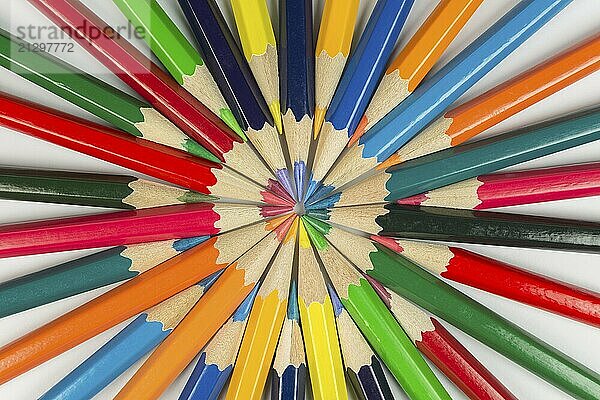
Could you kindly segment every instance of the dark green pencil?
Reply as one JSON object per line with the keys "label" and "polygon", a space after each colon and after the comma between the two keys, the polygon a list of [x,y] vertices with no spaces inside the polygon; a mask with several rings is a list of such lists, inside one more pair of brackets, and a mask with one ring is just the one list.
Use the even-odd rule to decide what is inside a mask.
{"label": "dark green pencil", "polygon": [[0,199],[77,205],[123,209],[137,209],[187,203],[213,201],[217,198],[195,192],[130,176],[46,170],[37,170],[13,168],[8,167],[4,168],[0,167]]}

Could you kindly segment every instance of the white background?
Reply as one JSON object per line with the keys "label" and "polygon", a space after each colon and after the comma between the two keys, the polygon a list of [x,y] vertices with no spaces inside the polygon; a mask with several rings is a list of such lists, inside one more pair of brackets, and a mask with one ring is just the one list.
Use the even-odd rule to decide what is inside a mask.
{"label": "white background", "polygon": [[[600,0],[574,0],[570,5],[468,92],[461,101],[469,99],[566,48],[600,31]],[[600,371],[600,330],[520,304],[453,283],[459,289],[596,371]],[[545,275],[600,292],[600,255],[479,246],[466,247]],[[0,165],[62,169],[115,173],[131,173],[123,169],[0,127]],[[34,399],[43,393],[124,327],[124,323],[0,387],[0,399]],[[453,328],[445,326],[518,397],[524,399],[565,399],[570,397]],[[600,74],[596,73],[491,129],[486,135],[505,131],[600,103]],[[0,345],[5,344],[111,288],[107,287],[0,320]],[[103,212],[93,208],[0,201],[0,223],[6,223],[53,217]],[[448,61],[518,1],[512,0],[486,0],[443,57],[437,68]],[[100,122],[96,118],[59,98],[6,71],[0,71],[0,90]],[[600,197],[512,208],[510,211],[565,217],[600,222]],[[95,252],[80,251],[76,252],[0,260],[0,282]],[[0,27],[14,32],[19,25],[37,24],[52,25],[24,0],[11,0],[0,15]],[[600,142],[583,146],[522,165],[517,169],[600,160]],[[117,78],[76,45],[76,53],[60,55],[66,60],[112,84],[129,91]],[[401,36],[398,47],[404,44],[435,6],[437,2],[429,0],[417,0]],[[123,25],[127,22],[111,1],[96,1],[86,0],[86,4],[113,25]],[[158,0],[186,33],[190,33],[175,0]],[[134,372],[134,367],[95,398],[111,399]],[[187,370],[162,398],[176,399],[191,370]],[[363,0],[358,30],[362,29],[374,0]],[[459,399],[465,397],[450,383],[441,377],[453,398]],[[223,0],[222,9],[231,23],[231,11],[227,0]],[[315,15],[320,16],[323,0],[315,0]],[[272,16],[277,27],[275,0],[271,0]],[[141,50],[150,53],[142,41],[133,41]],[[398,387],[393,385],[398,398],[404,398]]]}

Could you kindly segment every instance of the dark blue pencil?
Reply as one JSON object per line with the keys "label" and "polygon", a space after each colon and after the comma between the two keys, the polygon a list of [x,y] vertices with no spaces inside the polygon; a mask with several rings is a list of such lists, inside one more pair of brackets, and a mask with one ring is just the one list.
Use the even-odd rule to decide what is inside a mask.
{"label": "dark blue pencil", "polygon": [[355,50],[351,55],[348,63],[326,114],[325,121],[318,138],[318,142],[312,169],[313,176],[308,189],[307,198],[320,187],[320,183],[333,165],[355,131],[371,99],[384,72],[397,40],[415,0],[378,0]]}
{"label": "dark blue pencil", "polygon": [[284,130],[291,162],[294,164],[294,176],[298,200],[302,200],[307,158],[311,141],[311,137],[314,115],[314,63],[313,30],[312,0],[280,0],[279,4],[280,62],[280,99],[282,107]]}
{"label": "dark blue pencil", "polygon": [[[279,136],[269,109],[262,95],[258,85],[243,54],[239,48],[215,0],[178,0],[185,16],[190,25],[202,51],[206,63],[230,108],[251,142],[288,192],[293,193],[288,171]],[[237,146],[230,153],[247,149],[242,146]],[[230,159],[242,157],[229,157],[227,153],[225,161],[229,166]]]}
{"label": "dark blue pencil", "polygon": [[307,372],[303,338],[300,326],[296,284],[293,281],[290,291],[287,315],[280,335],[279,342],[275,356],[271,373],[272,378],[271,395],[271,400],[304,400],[305,396],[306,380]]}

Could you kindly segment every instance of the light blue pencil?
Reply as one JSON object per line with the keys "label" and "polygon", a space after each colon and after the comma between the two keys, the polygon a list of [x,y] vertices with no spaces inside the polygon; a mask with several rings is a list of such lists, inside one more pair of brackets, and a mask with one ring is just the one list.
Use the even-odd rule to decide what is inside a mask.
{"label": "light blue pencil", "polygon": [[137,318],[74,370],[43,395],[39,400],[88,400],[93,397],[141,358],[161,343],[172,331],[220,275],[219,271],[199,283],[185,290],[140,314]]}
{"label": "light blue pencil", "polygon": [[324,180],[325,186],[318,196],[313,196],[312,203],[373,169],[394,155],[395,152],[441,115],[449,106],[569,4],[573,0],[522,0],[514,7],[438,72],[424,82],[398,106],[360,138],[340,159]]}

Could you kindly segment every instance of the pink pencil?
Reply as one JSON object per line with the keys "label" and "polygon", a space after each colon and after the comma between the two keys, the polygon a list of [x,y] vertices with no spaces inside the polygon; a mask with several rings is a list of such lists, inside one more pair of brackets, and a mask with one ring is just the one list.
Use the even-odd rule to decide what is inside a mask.
{"label": "pink pencil", "polygon": [[399,204],[433,206],[467,209],[486,209],[544,202],[596,196],[600,196],[600,162],[547,168],[505,173],[500,173],[484,175],[418,195],[397,201]]}
{"label": "pink pencil", "polygon": [[[168,206],[77,217],[37,221],[0,226],[0,258],[12,257],[89,248],[108,247],[217,234],[259,221],[265,217],[261,207],[254,205],[244,205],[197,203],[192,204]],[[268,215],[275,215],[272,206],[268,211]],[[282,213],[288,210],[290,208],[282,208]]]}

